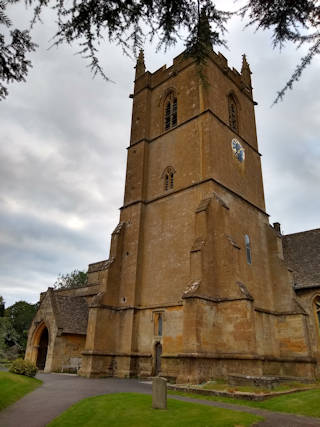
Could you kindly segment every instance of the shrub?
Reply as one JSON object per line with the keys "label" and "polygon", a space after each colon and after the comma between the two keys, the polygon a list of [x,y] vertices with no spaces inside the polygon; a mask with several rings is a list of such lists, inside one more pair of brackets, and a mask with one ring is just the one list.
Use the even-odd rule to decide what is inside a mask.
{"label": "shrub", "polygon": [[34,377],[37,373],[37,369],[36,365],[31,362],[27,360],[23,360],[22,358],[18,358],[12,362],[11,366],[9,370],[12,373],[23,375],[30,377]]}

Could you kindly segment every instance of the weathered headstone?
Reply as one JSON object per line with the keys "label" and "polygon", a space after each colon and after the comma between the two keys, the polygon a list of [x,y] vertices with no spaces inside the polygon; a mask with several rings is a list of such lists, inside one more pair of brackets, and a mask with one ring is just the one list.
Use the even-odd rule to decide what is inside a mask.
{"label": "weathered headstone", "polygon": [[159,377],[155,377],[154,379],[153,377],[152,388],[152,407],[155,409],[166,409],[167,407],[167,381],[165,378]]}

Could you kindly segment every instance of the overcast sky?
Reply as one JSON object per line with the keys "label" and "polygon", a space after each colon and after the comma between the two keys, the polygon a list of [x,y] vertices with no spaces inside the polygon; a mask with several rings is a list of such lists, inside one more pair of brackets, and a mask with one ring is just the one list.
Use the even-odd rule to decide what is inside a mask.
{"label": "overcast sky", "polygon": [[[69,47],[47,50],[54,31],[53,19],[49,15],[35,28],[34,39],[40,46],[31,56],[34,66],[29,75],[26,83],[11,85],[8,100],[0,102],[0,293],[8,306],[21,299],[36,303],[40,292],[53,285],[58,273],[68,273],[75,269],[87,269],[87,264],[108,258],[110,235],[118,222],[123,197],[126,161],[126,151],[129,141],[132,101],[129,96],[133,89],[134,61],[123,55],[120,48],[107,44],[101,47],[101,59],[107,73],[116,83],[107,83],[98,77],[93,80],[85,61],[73,53],[77,50]],[[263,156],[262,160],[267,212],[271,215],[270,222],[280,221],[284,234],[319,228],[320,197],[320,114],[320,58],[315,60],[282,103],[270,108],[277,91],[283,86],[303,53],[288,45],[281,53],[272,49],[270,33],[243,30],[244,23],[233,18],[227,37],[230,51],[219,49],[229,59],[229,65],[241,70],[241,55],[246,52],[253,74],[254,98],[258,103],[256,113],[259,148]],[[181,43],[173,49],[156,53],[153,45],[145,45],[145,58],[147,69],[153,72],[164,64],[171,65],[172,58],[184,50]],[[25,14],[15,9],[14,16],[21,22]]]}

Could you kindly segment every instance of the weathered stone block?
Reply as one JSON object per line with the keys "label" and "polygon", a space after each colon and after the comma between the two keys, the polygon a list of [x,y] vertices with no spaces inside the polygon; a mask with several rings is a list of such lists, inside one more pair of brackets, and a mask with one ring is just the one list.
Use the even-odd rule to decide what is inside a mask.
{"label": "weathered stone block", "polygon": [[152,388],[152,407],[155,409],[166,409],[167,407],[167,381],[165,378],[159,377],[155,377],[154,379],[153,377]]}

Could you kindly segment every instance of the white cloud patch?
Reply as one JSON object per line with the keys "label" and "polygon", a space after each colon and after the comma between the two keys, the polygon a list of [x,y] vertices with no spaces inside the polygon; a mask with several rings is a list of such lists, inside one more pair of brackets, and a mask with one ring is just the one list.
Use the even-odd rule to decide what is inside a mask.
{"label": "white cloud patch", "polygon": [[[74,54],[75,50],[64,46],[47,50],[54,27],[51,13],[44,15],[45,24],[36,26],[34,37],[40,48],[32,55],[34,67],[29,74],[27,82],[10,86],[9,98],[0,104],[0,266],[0,292],[8,305],[19,299],[35,302],[41,292],[54,283],[58,274],[70,272],[76,268],[85,269],[88,263],[107,258],[110,235],[117,223],[123,199],[126,159],[126,148],[129,144],[132,100],[128,96],[133,91],[134,62],[123,55],[119,48],[107,44],[101,47],[100,57],[108,75],[116,83],[107,83],[98,77],[93,79],[84,59]],[[259,102],[256,111],[259,146],[262,155],[267,209],[272,221],[281,221],[283,230],[288,233],[319,227],[320,136],[320,90],[318,82],[320,62],[317,58],[281,103],[270,108],[277,92],[286,82],[302,54],[289,45],[281,53],[272,50],[270,34],[243,30],[244,24],[233,18],[229,30],[229,51],[221,51],[229,60],[229,65],[241,68],[241,54],[246,52],[253,74],[254,97]],[[164,64],[171,65],[173,57],[182,51],[182,43],[165,53],[155,53],[154,45],[145,46],[146,67],[153,72]],[[21,22],[25,19],[24,13],[14,5],[15,19]]]}

